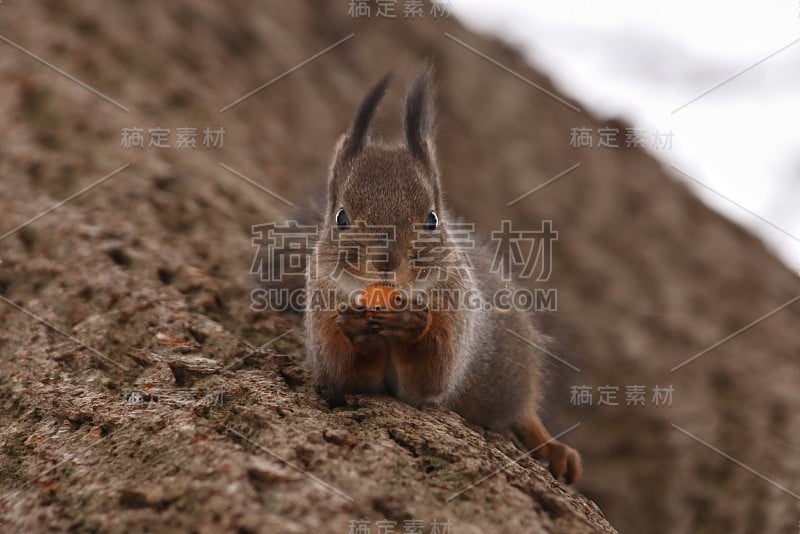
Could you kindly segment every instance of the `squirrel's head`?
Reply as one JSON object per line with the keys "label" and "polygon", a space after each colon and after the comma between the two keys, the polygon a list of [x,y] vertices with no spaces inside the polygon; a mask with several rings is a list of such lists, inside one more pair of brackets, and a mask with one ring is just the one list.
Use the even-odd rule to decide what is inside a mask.
{"label": "squirrel's head", "polygon": [[383,281],[407,287],[426,277],[431,267],[420,262],[420,255],[425,253],[423,242],[441,247],[447,240],[434,145],[434,112],[431,91],[431,69],[425,69],[411,84],[404,99],[403,122],[405,137],[404,142],[389,144],[370,139],[370,122],[390,80],[387,74],[363,99],[348,129],[338,142],[330,172],[328,187],[328,199],[323,232],[317,250],[317,263],[321,272],[329,273],[334,269],[351,280],[353,288],[361,281]]}

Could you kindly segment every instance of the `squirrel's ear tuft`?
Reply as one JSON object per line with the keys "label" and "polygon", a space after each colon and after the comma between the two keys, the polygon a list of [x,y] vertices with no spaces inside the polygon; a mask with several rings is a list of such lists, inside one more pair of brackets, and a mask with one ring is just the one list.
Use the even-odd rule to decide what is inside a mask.
{"label": "squirrel's ear tuft", "polygon": [[404,128],[409,150],[415,158],[419,159],[428,167],[432,169],[435,165],[433,152],[434,142],[434,107],[431,92],[431,84],[432,70],[431,66],[427,66],[412,83],[407,93],[405,103]]}
{"label": "squirrel's ear tuft", "polygon": [[373,87],[360,104],[353,120],[343,141],[339,154],[339,159],[348,159],[359,153],[363,148],[367,140],[370,123],[374,115],[375,111],[389,84],[393,73],[389,72]]}

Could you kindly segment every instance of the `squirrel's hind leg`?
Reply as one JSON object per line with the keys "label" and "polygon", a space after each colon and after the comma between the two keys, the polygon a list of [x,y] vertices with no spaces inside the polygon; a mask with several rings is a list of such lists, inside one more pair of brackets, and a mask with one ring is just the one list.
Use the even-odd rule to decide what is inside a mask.
{"label": "squirrel's hind leg", "polygon": [[532,451],[535,458],[548,462],[550,471],[556,479],[563,478],[568,485],[576,482],[582,475],[582,465],[579,453],[574,449],[559,441],[553,439],[536,413],[529,413],[520,421],[512,426],[512,430],[527,450]]}

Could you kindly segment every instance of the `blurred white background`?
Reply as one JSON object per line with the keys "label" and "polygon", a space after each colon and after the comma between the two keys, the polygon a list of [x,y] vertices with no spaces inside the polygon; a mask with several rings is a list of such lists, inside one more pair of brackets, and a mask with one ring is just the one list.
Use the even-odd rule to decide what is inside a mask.
{"label": "blurred white background", "polygon": [[[675,172],[706,203],[756,234],[796,272],[800,272],[800,0],[761,1],[677,0],[662,3],[621,0],[613,2],[574,0],[568,2],[451,0],[451,12],[476,31],[498,37],[523,51],[529,62],[551,76],[564,98],[604,118],[619,116],[646,132],[672,132],[672,149],[650,151],[668,167],[673,165],[714,190],[717,194]],[[685,105],[714,86],[731,79],[689,105]],[[580,114],[576,114],[576,127],[581,127]],[[569,144],[569,132],[565,132],[565,143]]]}

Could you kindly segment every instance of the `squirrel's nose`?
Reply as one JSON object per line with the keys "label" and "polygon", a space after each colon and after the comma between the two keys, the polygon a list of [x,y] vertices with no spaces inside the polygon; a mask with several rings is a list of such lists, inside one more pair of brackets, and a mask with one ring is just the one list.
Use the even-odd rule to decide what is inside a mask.
{"label": "squirrel's nose", "polygon": [[395,271],[399,265],[399,257],[395,250],[389,249],[380,260],[374,262],[374,267],[379,271],[381,275],[390,273]]}

